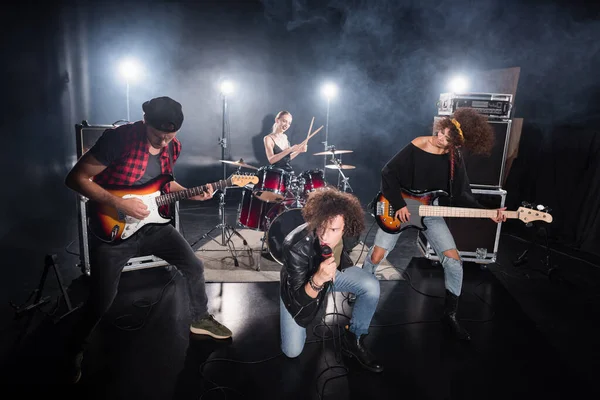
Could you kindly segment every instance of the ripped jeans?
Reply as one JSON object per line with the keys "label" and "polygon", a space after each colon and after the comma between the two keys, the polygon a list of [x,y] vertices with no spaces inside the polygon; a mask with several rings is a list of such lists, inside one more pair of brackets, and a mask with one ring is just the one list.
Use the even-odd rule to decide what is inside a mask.
{"label": "ripped jeans", "polygon": [[[455,295],[460,296],[462,287],[463,277],[463,273],[462,260],[457,260],[446,256],[443,252],[457,248],[453,237],[447,226],[443,217],[424,217],[423,222],[427,229],[423,231],[429,243],[439,258],[444,270],[444,274],[445,288]],[[394,234],[389,234],[379,228],[376,234],[374,244],[370,249],[363,264],[363,269],[374,274],[378,266],[373,263],[371,259],[374,245],[385,249],[384,260],[389,254],[394,248],[398,240],[402,233]]]}

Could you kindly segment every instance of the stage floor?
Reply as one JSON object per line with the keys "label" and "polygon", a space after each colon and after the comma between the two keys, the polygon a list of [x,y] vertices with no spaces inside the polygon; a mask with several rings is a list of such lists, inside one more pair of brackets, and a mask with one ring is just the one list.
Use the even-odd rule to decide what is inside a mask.
{"label": "stage floor", "polygon": [[[124,272],[115,302],[91,338],[90,349],[85,355],[81,397],[91,399],[228,399],[249,398],[272,399],[347,399],[354,398],[467,399],[576,398],[599,393],[591,378],[598,365],[597,329],[592,322],[598,312],[598,297],[588,296],[592,287],[573,289],[584,272],[594,268],[583,261],[557,255],[559,264],[581,274],[573,277],[565,271],[563,280],[545,277],[540,253],[532,252],[529,266],[517,268],[510,266],[510,260],[528,245],[507,234],[501,237],[499,262],[485,267],[466,262],[463,292],[458,316],[472,335],[472,343],[462,344],[445,335],[439,320],[442,311],[443,273],[441,267],[403,250],[410,242],[402,244],[388,257],[391,267],[405,263],[406,279],[394,280],[381,279],[381,298],[366,341],[386,369],[381,375],[369,372],[340,354],[339,341],[331,339],[349,319],[329,317],[317,321],[309,328],[306,349],[297,359],[288,359],[280,352],[278,281],[209,282],[207,288],[211,313],[234,332],[231,341],[191,338],[186,294],[179,274],[169,283],[176,270],[161,267]],[[38,384],[62,383],[64,378],[63,338],[78,314],[74,313],[56,324],[41,312],[12,321],[13,309],[4,305],[2,335],[4,363],[1,376],[3,383]],[[57,244],[71,242],[72,231],[55,238],[46,246],[40,246],[37,232],[23,231],[19,242],[14,239],[3,290],[15,304],[24,302],[30,290],[37,286],[43,266],[43,254],[55,249],[59,256],[60,268],[72,302],[77,304],[86,297],[86,279],[74,265],[77,243],[66,250]],[[218,214],[208,207],[182,208],[181,218],[184,235],[191,244],[218,222]],[[67,310],[63,302],[54,310],[57,288],[53,274],[48,277],[47,295],[54,295],[43,310],[58,317]],[[334,297],[337,311],[349,316],[352,309],[341,294]],[[364,240],[371,245],[375,228]],[[333,311],[333,297],[327,311]],[[152,308],[143,306],[156,301]]]}

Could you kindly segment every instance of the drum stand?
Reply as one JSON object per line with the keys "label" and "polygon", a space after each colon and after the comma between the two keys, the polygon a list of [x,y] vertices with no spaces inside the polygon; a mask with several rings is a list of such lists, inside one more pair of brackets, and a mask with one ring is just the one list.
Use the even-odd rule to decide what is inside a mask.
{"label": "drum stand", "polygon": [[[239,267],[239,263],[236,254],[236,250],[231,239],[233,235],[238,236],[243,242],[243,246],[248,246],[248,242],[237,230],[226,223],[225,218],[226,214],[224,209],[225,203],[224,198],[226,189],[220,192],[219,211],[219,215],[221,218],[221,222],[206,233],[192,245],[192,247],[198,242],[208,237],[209,237],[220,245],[223,246],[227,246],[233,258],[235,267]],[[221,232],[221,242],[217,241],[214,237],[210,236],[210,233],[219,228]]]}
{"label": "drum stand", "polygon": [[[342,192],[347,192],[348,190],[353,193],[353,190],[350,185],[348,181],[349,179],[342,171],[341,164],[342,166],[341,159],[337,159],[332,154],[332,160],[331,158],[332,163],[336,165],[338,167],[337,169],[339,173],[338,178],[338,189],[344,191]],[[343,189],[341,188],[343,185]]]}

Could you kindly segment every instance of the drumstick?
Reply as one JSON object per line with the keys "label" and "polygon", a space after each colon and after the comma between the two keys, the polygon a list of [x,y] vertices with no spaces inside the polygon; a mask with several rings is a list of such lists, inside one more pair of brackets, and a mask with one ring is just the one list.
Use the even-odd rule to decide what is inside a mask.
{"label": "drumstick", "polygon": [[307,139],[309,138],[311,130],[312,130],[312,128],[314,121],[314,117],[313,117],[308,131],[307,134]]}
{"label": "drumstick", "polygon": [[319,128],[308,137],[307,138],[306,140],[301,143],[301,145],[305,145],[308,141],[311,138],[323,128],[323,126],[322,126]]}

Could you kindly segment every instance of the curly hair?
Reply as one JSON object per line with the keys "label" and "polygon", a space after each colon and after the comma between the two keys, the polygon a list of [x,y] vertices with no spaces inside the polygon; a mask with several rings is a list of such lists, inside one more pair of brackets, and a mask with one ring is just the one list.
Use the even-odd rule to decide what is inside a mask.
{"label": "curly hair", "polygon": [[435,122],[434,127],[435,132],[449,128],[449,142],[452,146],[457,147],[464,146],[471,154],[486,155],[490,155],[495,140],[493,128],[489,125],[487,116],[479,113],[471,108],[464,107],[456,110],[453,116],[460,124],[463,136],[460,135],[457,128],[451,121],[450,117],[441,118]]}
{"label": "curly hair", "polygon": [[335,216],[342,215],[344,219],[344,234],[347,236],[359,236],[364,229],[365,225],[364,218],[364,213],[358,199],[352,194],[340,191],[334,188],[325,188],[310,193],[305,206],[302,210],[302,214],[310,230],[314,230],[323,226]]}

